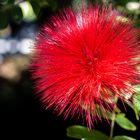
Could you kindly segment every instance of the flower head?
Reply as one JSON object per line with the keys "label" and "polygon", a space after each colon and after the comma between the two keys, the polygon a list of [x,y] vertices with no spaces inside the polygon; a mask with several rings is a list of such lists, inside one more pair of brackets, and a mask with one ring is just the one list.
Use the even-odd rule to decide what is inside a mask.
{"label": "flower head", "polygon": [[139,52],[139,43],[136,38],[136,32],[131,23],[118,20],[119,13],[110,7],[98,6],[94,7],[90,6],[75,13],[72,9],[67,9],[59,15],[52,17],[51,22],[45,25],[38,35],[36,40],[34,58],[33,57],[32,68],[33,78],[36,79],[36,85],[37,93],[41,93],[40,96],[42,103],[48,108],[52,107],[56,113],[61,114],[63,113],[65,117],[72,116],[80,117],[78,115],[83,115],[90,127],[93,119],[100,116],[96,108],[97,104],[101,108],[104,115],[106,116],[106,111],[107,109],[111,110],[116,103],[114,100],[115,96],[125,102],[126,100],[125,95],[126,93],[132,95],[134,91],[131,85],[139,83],[139,74],[136,69],[136,65],[137,63],[135,59]]}

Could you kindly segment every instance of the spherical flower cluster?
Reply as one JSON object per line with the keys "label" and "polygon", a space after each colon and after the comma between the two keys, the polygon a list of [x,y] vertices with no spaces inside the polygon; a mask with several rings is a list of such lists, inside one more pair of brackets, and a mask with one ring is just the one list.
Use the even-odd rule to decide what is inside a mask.
{"label": "spherical flower cluster", "polygon": [[139,84],[139,74],[136,69],[137,62],[136,59],[140,51],[139,42],[136,37],[136,31],[132,26],[132,22],[129,20],[124,22],[117,18],[121,15],[117,11],[110,7],[102,6],[94,6],[96,7],[88,6],[90,7],[82,8],[77,13],[70,8],[65,10],[61,13],[51,18],[51,21],[45,25],[38,35],[36,40],[32,64],[32,75],[33,79],[36,79],[35,85],[39,96],[46,108],[52,108],[59,115],[63,113],[66,119],[69,116],[77,118],[81,115],[86,120],[88,125],[91,126],[93,121],[96,117],[100,118],[99,111],[95,108],[99,105],[104,116],[106,116],[106,109],[111,111],[116,103],[114,97],[126,102],[125,95],[134,95],[133,84]]}

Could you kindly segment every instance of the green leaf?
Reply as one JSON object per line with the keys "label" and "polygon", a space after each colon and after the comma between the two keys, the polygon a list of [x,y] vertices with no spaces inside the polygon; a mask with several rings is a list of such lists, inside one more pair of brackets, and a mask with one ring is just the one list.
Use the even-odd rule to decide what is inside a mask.
{"label": "green leaf", "polygon": [[22,11],[23,15],[23,20],[28,21],[26,22],[30,22],[36,19],[36,15],[35,14],[32,6],[30,2],[26,1],[23,2],[19,4],[19,5]]}
{"label": "green leaf", "polygon": [[138,108],[134,105],[133,104],[133,109],[135,113],[136,119],[139,120],[139,112]]}
{"label": "green leaf", "polygon": [[72,126],[68,128],[67,129],[67,136],[70,137],[81,139],[82,138],[86,138],[90,136],[88,135],[92,135],[91,134],[88,128],[87,128],[83,126],[74,125],[76,126]]}
{"label": "green leaf", "polygon": [[[136,92],[140,92],[140,85],[137,85],[133,86],[133,87]],[[135,58],[138,60],[140,60],[140,58]]]}
{"label": "green leaf", "polygon": [[135,89],[137,93],[134,95],[133,99],[133,103],[136,108],[140,111],[140,85],[137,85],[133,88]]}
{"label": "green leaf", "polygon": [[121,113],[120,113],[116,115],[116,119],[115,120],[118,125],[124,129],[134,131],[136,130],[136,126],[129,120],[125,117],[125,114]]}
{"label": "green leaf", "polygon": [[109,137],[103,133],[99,131],[95,130],[93,130],[92,135],[91,137],[87,138],[84,139],[86,140],[109,140]]}
{"label": "green leaf", "polygon": [[13,20],[13,21],[18,22],[20,22],[22,20],[23,16],[21,8],[18,6],[14,6],[11,12],[11,16]]}
{"label": "green leaf", "polygon": [[30,0],[30,2],[36,2],[40,7],[44,7],[48,6],[49,2],[49,1],[53,1],[55,0],[40,0],[42,1],[38,0]]}
{"label": "green leaf", "polygon": [[0,0],[0,4],[3,5],[7,4],[8,0]]}
{"label": "green leaf", "polygon": [[[6,16],[4,12],[0,11],[0,29],[3,29],[6,28],[8,26],[8,18],[7,15]],[[5,16],[4,15],[5,15]]]}
{"label": "green leaf", "polygon": [[55,11],[58,7],[58,3],[59,5],[58,1],[54,0],[48,0],[48,3],[51,8]]}
{"label": "green leaf", "polygon": [[137,140],[131,137],[122,135],[123,136],[116,136],[112,139],[115,140]]}
{"label": "green leaf", "polygon": [[32,6],[34,13],[38,16],[41,8],[39,4],[40,3],[38,3],[35,1],[30,1],[30,3]]}
{"label": "green leaf", "polygon": [[126,102],[128,106],[129,104],[129,107],[131,107],[135,113],[136,119],[139,120],[139,111],[135,105],[127,102]]}
{"label": "green leaf", "polygon": [[134,106],[140,111],[140,94],[138,95],[139,94],[135,94],[133,102]]}
{"label": "green leaf", "polygon": [[15,0],[8,0],[8,4],[14,4]]}
{"label": "green leaf", "polygon": [[140,104],[140,85],[136,85],[132,88],[134,88],[136,92],[133,97],[133,103],[132,107],[135,113],[136,119],[139,120]]}
{"label": "green leaf", "polygon": [[108,136],[107,136],[101,132],[96,130],[91,130],[83,126],[76,125],[74,126],[70,126],[72,127],[67,128],[67,136],[70,137],[80,139],[85,138],[87,140],[95,140],[93,139],[97,140],[96,139],[102,140],[100,139],[108,140],[109,139]]}
{"label": "green leaf", "polygon": [[87,0],[73,0],[72,3],[72,7],[76,10],[80,10],[81,9],[83,5],[87,6],[89,1]]}
{"label": "green leaf", "polygon": [[97,114],[103,118],[104,118],[108,117],[106,118],[110,120],[112,119],[112,112],[111,112],[108,110],[107,109],[105,113],[107,114],[104,114],[102,107],[98,105],[96,105],[96,114]]}

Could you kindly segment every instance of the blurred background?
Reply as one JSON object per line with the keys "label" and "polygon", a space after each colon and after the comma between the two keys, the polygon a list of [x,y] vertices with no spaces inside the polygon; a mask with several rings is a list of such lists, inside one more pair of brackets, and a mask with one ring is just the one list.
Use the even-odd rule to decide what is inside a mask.
{"label": "blurred background", "polygon": [[[31,56],[30,55],[31,51],[34,46],[34,42],[36,34],[45,22],[49,21],[50,17],[56,13],[60,10],[66,7],[71,6],[75,8],[79,4],[81,0],[0,0],[0,139],[4,140],[8,138],[13,139],[26,139],[30,138],[33,139],[35,138],[40,140],[47,139],[53,140],[51,139],[71,140],[66,135],[66,128],[71,125],[78,124],[82,124],[82,122],[76,122],[71,119],[64,121],[62,117],[58,117],[49,110],[46,111],[41,104],[34,94],[35,92],[33,88],[33,82],[30,77],[29,67],[30,61]],[[140,4],[139,0],[85,0],[88,4],[89,2],[96,3],[112,3],[118,10],[123,12],[130,17],[135,20],[135,27],[140,35]],[[140,122],[136,120],[134,115],[130,109],[127,113],[128,117],[137,125],[137,131],[133,132],[125,132],[137,139],[140,140]],[[102,124],[95,124],[95,127],[104,132],[109,133],[109,125],[105,122]],[[125,133],[115,126],[115,130],[116,129],[115,133],[121,134]],[[127,18],[124,19],[127,20]]]}

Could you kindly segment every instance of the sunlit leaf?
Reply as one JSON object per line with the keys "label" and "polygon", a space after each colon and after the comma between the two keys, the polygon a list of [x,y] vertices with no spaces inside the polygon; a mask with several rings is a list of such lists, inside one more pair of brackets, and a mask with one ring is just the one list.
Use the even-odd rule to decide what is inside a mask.
{"label": "sunlit leaf", "polygon": [[115,140],[137,140],[131,137],[122,135],[123,136],[116,136],[112,139]]}
{"label": "sunlit leaf", "polygon": [[135,94],[134,98],[133,99],[133,103],[136,108],[140,111],[140,94]]}
{"label": "sunlit leaf", "polygon": [[140,106],[140,85],[135,85],[134,88],[136,92],[134,96],[133,97],[133,109],[135,113],[137,120],[139,120],[139,116]]}
{"label": "sunlit leaf", "polygon": [[[137,85],[133,86],[133,87],[136,92],[140,92],[140,85]],[[140,60],[140,58],[135,59],[138,60]]]}
{"label": "sunlit leaf", "polygon": [[120,113],[116,115],[116,119],[115,120],[118,125],[124,129],[134,131],[136,130],[136,126],[127,118],[125,116],[123,113]]}
{"label": "sunlit leaf", "polygon": [[36,17],[31,4],[27,1],[20,3],[19,5],[22,10],[23,15],[23,19],[26,21],[32,21],[36,19]]}
{"label": "sunlit leaf", "polygon": [[138,108],[134,105],[133,104],[133,109],[135,113],[136,119],[139,120],[139,112]]}
{"label": "sunlit leaf", "polygon": [[116,20],[121,22],[124,23],[129,23],[129,19],[123,16],[117,16]]}

